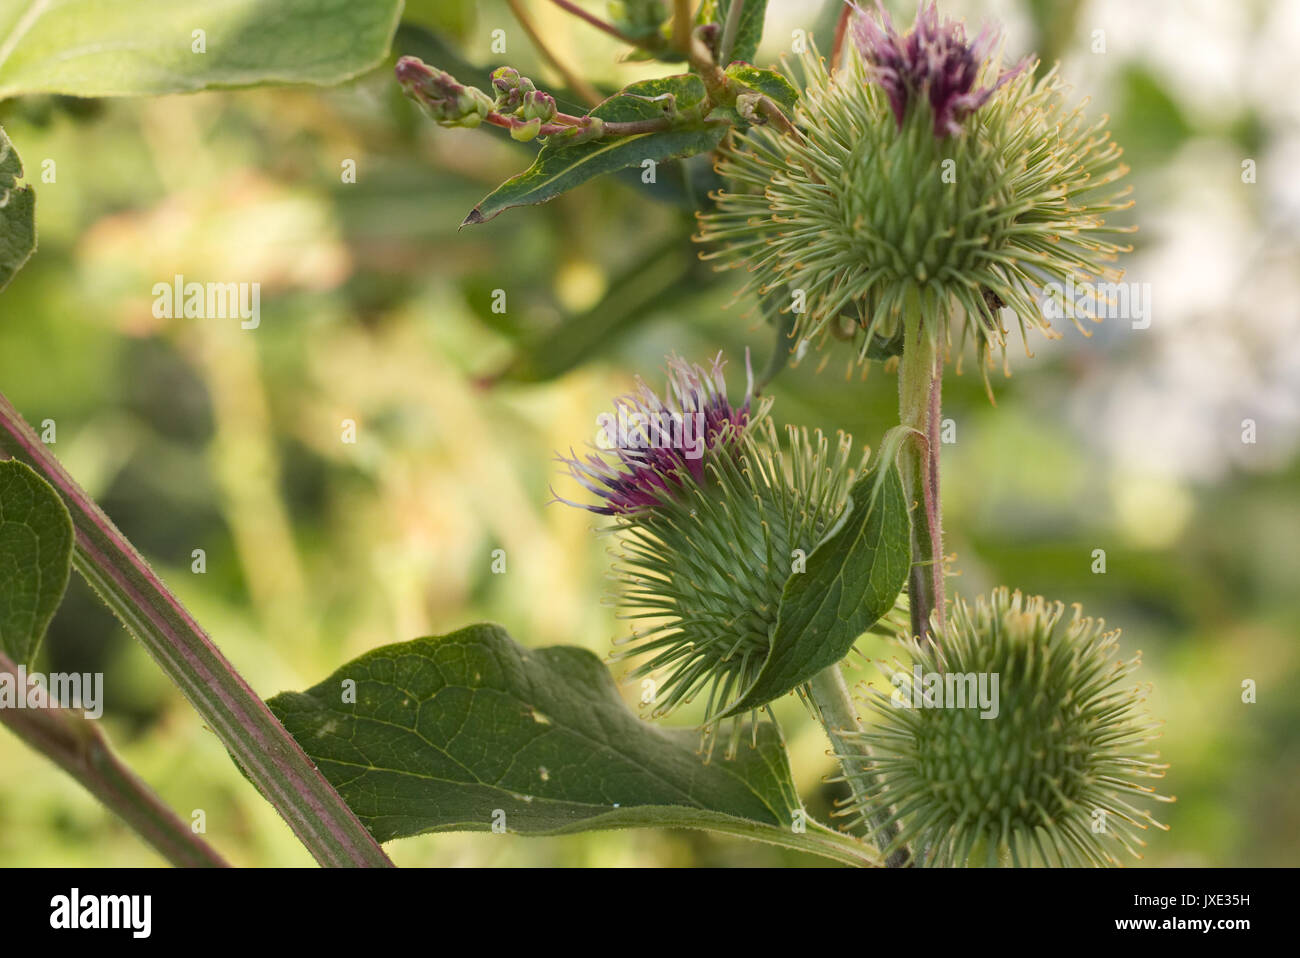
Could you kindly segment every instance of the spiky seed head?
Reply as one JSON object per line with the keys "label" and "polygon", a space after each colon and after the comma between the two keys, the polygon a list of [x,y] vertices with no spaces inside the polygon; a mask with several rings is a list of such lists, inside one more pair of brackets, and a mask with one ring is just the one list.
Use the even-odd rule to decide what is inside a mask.
{"label": "spiky seed head", "polygon": [[958,26],[939,22],[933,10],[922,12],[912,33],[900,38],[891,27],[858,20],[857,37],[833,77],[813,47],[802,58],[802,70],[789,74],[802,91],[794,112],[795,134],[760,125],[736,136],[717,166],[727,186],[714,195],[716,208],[702,215],[697,239],[716,247],[702,255],[748,271],[747,291],[802,290],[793,333],[801,343],[852,338],[858,362],[901,335],[903,310],[920,310],[926,333],[959,358],[969,337],[986,369],[992,346],[1005,351],[1004,306],[1016,315],[1023,335],[1030,326],[1055,337],[1044,303],[1053,299],[1086,335],[1078,306],[1064,307],[1068,277],[1076,283],[1118,280],[1114,262],[1124,247],[1106,218],[1132,205],[1115,182],[1127,172],[1102,120],[1092,121],[1067,101],[1067,91],[1054,70],[1035,81],[1032,62],[1007,72],[988,32],[968,46]]}
{"label": "spiky seed head", "polygon": [[[662,401],[644,388],[622,402],[641,413],[692,411],[701,415],[706,437],[699,459],[687,459],[682,448],[608,451],[613,460],[564,458],[573,476],[602,498],[589,509],[616,518],[609,530],[619,534],[615,570],[620,617],[632,622],[631,634],[616,643],[615,660],[634,660],[631,677],[656,679],[653,714],[659,717],[703,694],[707,747],[712,749],[720,728],[711,721],[751,686],[767,656],[784,586],[794,572],[796,549],[810,555],[842,510],[854,477],[866,464],[865,453],[854,463],[851,438],[841,433],[834,442],[820,433],[789,428],[784,449],[765,405],[754,405],[750,394],[739,408],[728,403],[719,360],[710,372],[674,360],[668,400]],[[743,721],[731,721],[728,751],[734,753]]]}
{"label": "spiky seed head", "polygon": [[[1117,850],[1137,856],[1147,826],[1163,827],[1142,804],[1168,800],[1142,781],[1165,774],[1151,748],[1159,727],[1142,712],[1145,689],[1127,681],[1140,662],[1140,654],[1125,662],[1116,658],[1118,631],[1106,631],[1104,621],[1085,617],[1077,605],[1066,622],[1063,605],[1000,588],[971,606],[958,597],[933,642],[906,642],[913,663],[886,668],[893,691],[873,690],[866,704],[872,724],[860,737],[874,755],[870,765],[880,783],[871,807],[856,810],[864,817],[888,817],[898,824],[897,844],[907,844],[925,864],[962,865],[977,857],[993,864],[1117,865]],[[975,688],[993,689],[992,676],[997,676],[995,709],[975,700]]]}

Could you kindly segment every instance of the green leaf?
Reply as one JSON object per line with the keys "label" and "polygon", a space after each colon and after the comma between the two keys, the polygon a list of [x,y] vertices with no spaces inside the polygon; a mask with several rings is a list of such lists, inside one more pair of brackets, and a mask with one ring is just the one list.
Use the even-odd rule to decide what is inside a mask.
{"label": "green leaf", "polygon": [[0,461],[0,649],[21,665],[30,663],[63,596],[70,573],[74,536],[72,520],[64,503],[52,487],[28,466],[15,460]]}
{"label": "green leaf", "polygon": [[[744,6],[740,13],[740,20],[733,47],[727,62],[742,61],[751,62],[755,58],[763,33],[767,0],[743,0]],[[724,27],[733,0],[713,0],[712,22]]]}
{"label": "green leaf", "polygon": [[[229,0],[219,4],[198,0],[0,0],[0,99],[39,91],[89,97],[162,94],[267,83],[336,84],[378,65],[386,55],[403,6],[400,0]],[[196,52],[201,29],[203,52]]]}
{"label": "green leaf", "polygon": [[0,290],[2,290],[36,250],[35,206],[35,194],[30,186],[18,186],[18,180],[22,178],[23,170],[20,158],[2,128],[0,128]]}
{"label": "green leaf", "polygon": [[797,90],[786,78],[776,71],[757,68],[746,64],[732,64],[725,72],[730,79],[750,90],[767,96],[774,101],[788,114],[792,112],[798,100],[799,95]]}
{"label": "green leaf", "polygon": [[[546,202],[595,177],[642,163],[647,159],[660,161],[714,150],[726,129],[724,125],[706,125],[696,119],[667,130],[624,136],[609,136],[574,145],[557,136],[549,138],[529,169],[505,182],[476,206],[465,219],[461,226],[484,223],[509,208]],[[632,122],[663,118],[668,104],[674,104],[678,112],[689,114],[704,102],[705,92],[702,81],[694,75],[681,75],[636,82],[593,109],[590,114],[610,122]]]}
{"label": "green leaf", "polygon": [[877,464],[854,483],[846,506],[834,529],[808,556],[805,572],[792,574],[784,589],[769,654],[755,682],[726,714],[735,715],[760,707],[805,682],[846,655],[859,637],[893,608],[910,572],[910,519],[901,481],[892,457],[879,456]]}
{"label": "green leaf", "polygon": [[[743,743],[735,759],[701,760],[697,730],[666,730],[640,720],[626,708],[608,671],[594,654],[572,646],[526,650],[495,625],[480,624],[446,635],[387,646],[365,654],[304,693],[281,693],[267,703],[376,838],[381,842],[428,832],[490,830],[502,814],[507,831],[537,836],[639,826],[707,828],[814,850],[809,843],[827,840],[822,835],[797,835],[791,827],[799,804],[779,730],[769,723],[759,727],[757,749]],[[355,704],[344,701],[345,682],[355,681]],[[869,850],[856,856],[860,864],[873,855]]]}

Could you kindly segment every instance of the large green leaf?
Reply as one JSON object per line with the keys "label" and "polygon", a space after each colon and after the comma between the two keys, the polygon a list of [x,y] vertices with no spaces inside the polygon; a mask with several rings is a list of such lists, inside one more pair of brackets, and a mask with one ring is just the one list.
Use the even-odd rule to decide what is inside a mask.
{"label": "large green leaf", "polygon": [[[738,0],[745,5],[740,11],[740,18],[733,47],[728,58],[728,63],[736,61],[752,62],[756,56],[763,32],[767,0]],[[710,5],[713,9],[704,15],[721,26],[725,25],[731,6],[736,0],[709,0],[704,9],[708,12]]]}
{"label": "large green leaf", "polygon": [[[501,628],[481,623],[450,634],[387,646],[361,656],[309,691],[277,695],[268,704],[377,839],[383,841],[429,832],[493,829],[494,818],[508,831],[536,835],[643,826],[707,828],[832,854],[814,845],[829,838],[811,825],[802,836],[791,827],[799,805],[780,733],[772,724],[760,727],[757,748],[742,745],[736,758],[700,759],[698,731],[666,730],[639,720],[624,704],[605,666],[590,652],[570,646],[531,650],[516,644]],[[831,838],[839,860],[874,863],[874,853]],[[344,701],[347,681],[355,682],[355,704]]]}
{"label": "large green leaf", "polygon": [[[551,137],[538,153],[534,163],[526,171],[506,181],[469,212],[462,225],[482,224],[509,208],[546,202],[593,178],[650,160],[656,162],[708,152],[717,146],[727,126],[684,120],[682,124],[666,130],[623,136],[610,136],[575,144],[559,136]],[[681,75],[636,82],[593,109],[591,115],[612,122],[631,122],[664,118],[667,97],[674,98],[678,112],[687,112],[703,103],[705,92],[702,81],[694,75]]]}
{"label": "large green leaf", "polygon": [[69,578],[74,537],[72,520],[59,494],[27,465],[13,460],[0,461],[0,649],[20,664],[30,663],[63,596]]}
{"label": "large green leaf", "polygon": [[2,128],[0,128],[0,290],[4,289],[15,273],[26,263],[36,249],[35,206],[35,194],[30,186],[19,186],[17,181],[22,177],[23,170],[20,158]]}
{"label": "large green leaf", "polygon": [[847,505],[834,529],[808,556],[805,572],[793,574],[785,585],[769,654],[755,682],[726,714],[733,715],[757,708],[803,684],[821,670],[842,660],[858,638],[894,607],[910,571],[910,519],[899,473],[891,458],[881,457],[876,466],[854,482]]}
{"label": "large green leaf", "polygon": [[[377,65],[386,56],[402,7],[401,0],[228,0],[218,3],[199,0],[0,0],[0,99],[35,92],[88,96],[151,95],[274,82],[327,84],[340,82]],[[195,31],[202,30],[203,52],[196,52]]]}

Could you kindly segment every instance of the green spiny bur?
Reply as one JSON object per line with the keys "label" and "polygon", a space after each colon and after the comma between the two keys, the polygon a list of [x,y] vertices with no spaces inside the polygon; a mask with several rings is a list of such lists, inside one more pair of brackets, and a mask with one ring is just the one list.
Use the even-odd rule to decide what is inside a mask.
{"label": "green spiny bur", "polygon": [[874,692],[867,704],[874,723],[861,737],[873,754],[872,768],[884,786],[870,807],[857,809],[863,817],[883,810],[900,825],[897,841],[921,850],[924,864],[962,865],[977,857],[990,864],[1108,865],[1118,863],[1118,850],[1139,858],[1143,832],[1150,826],[1162,827],[1143,806],[1147,801],[1170,801],[1142,781],[1164,776],[1151,747],[1158,726],[1142,713],[1143,687],[1125,682],[1140,663],[1140,655],[1124,662],[1116,658],[1118,631],[1106,631],[1104,621],[1084,617],[1077,605],[1069,621],[1063,621],[1064,605],[1000,588],[971,605],[958,598],[935,642],[907,642],[913,666],[923,677],[998,676],[996,715],[970,702],[958,709],[951,700],[926,703],[925,694],[937,689],[902,667],[887,670],[896,692]]}

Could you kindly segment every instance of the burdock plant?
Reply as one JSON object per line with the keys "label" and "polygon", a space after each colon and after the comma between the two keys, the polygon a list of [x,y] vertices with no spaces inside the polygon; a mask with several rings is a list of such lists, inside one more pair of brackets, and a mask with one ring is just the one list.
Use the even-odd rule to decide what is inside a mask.
{"label": "burdock plant", "polygon": [[[427,831],[472,830],[542,834],[648,826],[706,828],[859,865],[1109,864],[1140,849],[1156,794],[1146,782],[1162,773],[1130,661],[1118,661],[1116,632],[1058,604],[1001,589],[971,605],[946,595],[940,506],[939,427],[943,372],[970,344],[985,375],[1014,315],[1022,334],[1058,335],[1049,317],[1080,312],[1060,289],[1117,275],[1124,168],[1102,120],[1087,117],[1057,77],[1030,58],[1008,64],[991,28],[973,38],[928,3],[904,33],[882,11],[845,6],[828,63],[810,46],[786,73],[755,66],[765,0],[620,0],[609,22],[568,0],[554,3],[635,49],[633,59],[687,64],[684,73],[635,82],[604,98],[550,49],[522,3],[509,4],[567,88],[549,92],[508,64],[482,73],[481,89],[408,55],[396,63],[397,83],[439,127],[499,129],[538,150],[532,164],[469,210],[463,225],[480,224],[513,207],[547,201],[600,174],[710,154],[721,182],[699,215],[701,255],[744,270],[766,316],[785,314],[771,378],[791,354],[847,348],[850,368],[881,362],[899,375],[899,413],[869,456],[845,436],[776,427],[751,373],[738,400],[728,390],[720,358],[701,366],[673,357],[663,392],[641,383],[603,418],[595,450],[562,458],[585,494],[572,492],[614,538],[616,599],[630,627],[614,655],[649,685],[643,711],[656,720],[695,701],[704,736],[633,714],[600,661],[582,648],[527,649],[491,623],[373,650],[307,691],[259,701],[175,597],[1,396],[0,459],[0,534],[0,555],[24,556],[0,584],[0,608],[17,609],[0,630],[0,681],[29,659],[59,599],[71,560],[174,679],[322,864],[389,864],[379,843]],[[220,862],[181,822],[94,761],[58,715],[23,721],[0,709],[2,719],[78,774],[177,862]],[[772,704],[793,693],[823,726],[847,791],[840,831],[810,817],[797,792]],[[897,641],[892,693],[853,699],[840,663],[871,630]],[[0,130],[0,232],[23,261],[35,240],[20,164]]]}
{"label": "burdock plant", "polygon": [[[888,864],[1110,864],[1141,846],[1155,792],[1143,781],[1164,771],[1150,747],[1155,725],[1142,717],[1140,689],[1123,684],[1137,661],[1115,662],[1116,634],[1078,611],[1064,623],[1062,605],[1000,589],[970,606],[945,594],[938,441],[943,374],[972,351],[992,399],[988,373],[1015,323],[1026,346],[1033,332],[1057,338],[1052,317],[1067,314],[1088,334],[1061,292],[1072,283],[1118,280],[1125,231],[1112,215],[1130,206],[1120,156],[1102,118],[1090,117],[1058,76],[1029,57],[1009,63],[991,26],[972,37],[929,2],[902,32],[884,10],[845,6],[829,63],[812,43],[780,72],[752,67],[746,12],[763,5],[718,0],[691,17],[681,2],[665,29],[649,29],[651,5],[637,5],[637,35],[604,25],[654,58],[687,60],[691,73],[632,85],[581,117],[536,107],[537,87],[507,67],[493,73],[493,102],[419,62],[402,61],[397,74],[410,95],[443,126],[490,125],[546,141],[533,167],[489,195],[465,220],[478,223],[511,206],[545,200],[597,170],[710,150],[721,182],[699,214],[701,257],[746,277],[737,295],[757,297],[785,335],[778,348],[794,355],[845,349],[849,368],[882,361],[899,375],[899,423],[886,430],[873,457],[855,459],[850,439],[775,428],[749,377],[744,399],[731,403],[718,361],[708,369],[673,358],[663,395],[645,385],[615,404],[597,451],[561,458],[594,498],[579,504],[610,519],[604,531],[616,536],[616,600],[632,627],[613,656],[653,683],[648,712],[657,719],[699,698],[708,759],[717,733],[729,725],[724,761],[741,761],[743,730],[753,749],[774,699],[796,692],[825,727],[849,791],[846,829],[865,834]],[[838,664],[867,630],[893,635],[914,671],[892,669],[899,694],[872,694],[860,711]],[[901,694],[911,685],[969,678],[998,691],[997,707]]]}

